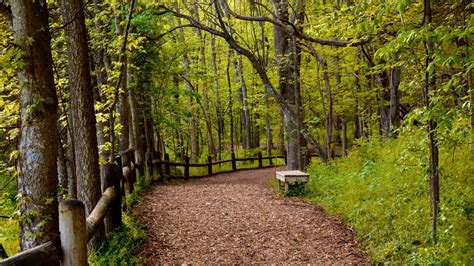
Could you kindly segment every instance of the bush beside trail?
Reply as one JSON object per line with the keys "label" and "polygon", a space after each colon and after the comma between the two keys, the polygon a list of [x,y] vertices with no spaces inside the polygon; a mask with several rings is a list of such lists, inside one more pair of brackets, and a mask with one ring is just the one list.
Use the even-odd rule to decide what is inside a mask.
{"label": "bush beside trail", "polygon": [[428,144],[423,136],[426,132],[410,131],[401,134],[398,139],[385,141],[373,138],[366,142],[361,142],[348,156],[334,161],[327,165],[315,162],[310,166],[309,199],[319,203],[328,211],[335,214],[353,228],[359,239],[363,241],[374,262],[417,263],[426,263],[473,264],[474,252],[473,248],[474,230],[474,195],[473,187],[474,159],[472,153],[472,145],[468,140],[459,142],[464,143],[455,147],[440,149],[440,176],[441,192],[438,228],[438,245],[432,248],[430,236],[431,217],[429,191],[428,157],[426,157]]}

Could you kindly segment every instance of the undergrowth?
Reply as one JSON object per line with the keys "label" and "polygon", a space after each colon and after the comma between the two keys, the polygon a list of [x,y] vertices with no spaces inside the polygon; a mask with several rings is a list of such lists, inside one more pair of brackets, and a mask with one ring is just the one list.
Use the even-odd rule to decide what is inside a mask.
{"label": "undergrowth", "polygon": [[[140,221],[129,212],[122,212],[122,226],[111,233],[107,235],[107,239],[95,251],[91,252],[88,258],[89,265],[140,265],[144,263],[144,259],[137,256],[138,249],[146,241],[146,234]],[[133,194],[127,196],[125,200],[128,209],[136,203],[141,192],[145,191],[150,184],[147,179],[138,186]]]}
{"label": "undergrowth", "polygon": [[384,262],[419,264],[437,263],[474,265],[473,241],[474,237],[474,202],[473,185],[474,161],[472,153],[472,144],[467,140],[454,148],[440,148],[440,212],[438,220],[438,243],[434,248],[431,244],[431,215],[429,194],[428,155],[425,133],[413,131],[400,134],[399,139],[384,141],[375,138],[361,144],[346,157],[334,161],[327,165],[315,162],[310,166],[309,200],[321,203],[325,209],[339,217],[355,230],[357,236],[365,245],[374,263]]}
{"label": "undergrowth", "polygon": [[[130,212],[123,212],[122,217],[123,225],[108,235],[106,241],[90,254],[88,259],[90,265],[131,265],[142,264],[144,261],[136,256],[136,252],[139,247],[146,239],[146,235],[139,221]],[[16,206],[16,182],[10,182],[0,194],[0,242],[7,252],[8,256],[12,256],[20,251],[19,244],[19,227],[18,222],[15,216]],[[135,193],[126,196],[125,203],[128,209],[136,203],[139,197],[139,194],[146,190],[151,184],[151,178],[145,179],[139,178],[139,182],[135,188]],[[9,176],[0,176],[0,184],[5,184],[9,181]]]}

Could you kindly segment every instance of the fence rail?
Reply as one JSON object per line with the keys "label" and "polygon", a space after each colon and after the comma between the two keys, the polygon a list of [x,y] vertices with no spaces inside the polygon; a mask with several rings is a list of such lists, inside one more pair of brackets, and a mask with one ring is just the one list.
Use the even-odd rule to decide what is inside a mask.
{"label": "fence rail", "polygon": [[[158,158],[152,161],[154,171],[162,178],[181,178],[185,179],[194,178],[198,178],[222,173],[226,173],[241,170],[258,169],[283,165],[287,165],[287,154],[282,155],[268,156],[263,157],[262,152],[258,152],[256,157],[251,157],[237,158],[233,152],[231,154],[231,159],[213,161],[211,156],[208,156],[207,163],[190,163],[190,158],[186,156],[183,158],[185,162],[170,161],[169,154],[165,153],[163,158],[163,160],[159,154]],[[203,168],[207,167],[207,174],[197,175],[190,175],[190,169],[193,168]],[[254,167],[249,167],[237,168],[237,162],[248,162],[246,161],[258,162],[258,166]],[[221,170],[216,171],[212,166],[225,164],[226,163],[231,163],[231,170]],[[179,171],[177,171],[172,167],[184,167],[184,170],[182,174],[178,174]],[[274,159],[284,159],[284,164],[275,164]],[[311,154],[307,157],[320,157],[316,154]],[[264,166],[264,161],[268,161],[268,165]]]}
{"label": "fence rail", "polygon": [[0,265],[58,265],[59,263],[66,266],[79,265],[87,265],[87,242],[93,238],[101,224],[105,223],[106,233],[109,233],[122,224],[122,197],[125,196],[125,188],[129,187],[129,193],[133,191],[136,172],[139,168],[134,162],[132,158],[133,151],[127,149],[122,155],[118,163],[105,165],[107,176],[107,187],[104,191],[100,199],[87,218],[85,215],[85,209],[84,205],[81,201],[73,199],[61,201],[59,204],[59,224],[60,238],[59,243],[54,243],[50,241],[0,261]]}

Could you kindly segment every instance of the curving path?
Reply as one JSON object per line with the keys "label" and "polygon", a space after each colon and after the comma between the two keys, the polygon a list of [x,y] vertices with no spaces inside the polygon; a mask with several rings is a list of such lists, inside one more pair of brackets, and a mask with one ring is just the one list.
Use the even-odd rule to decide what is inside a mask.
{"label": "curving path", "polygon": [[261,170],[243,171],[206,178],[171,183],[152,187],[143,197],[135,210],[137,215],[145,225],[145,229],[149,237],[141,251],[141,257],[147,258],[148,264],[254,264],[370,264],[368,258],[361,250],[351,231],[333,217],[326,215],[322,209],[316,205],[307,203],[297,198],[285,198],[277,194],[269,185],[270,179],[274,177],[276,171],[284,168],[270,168]]}

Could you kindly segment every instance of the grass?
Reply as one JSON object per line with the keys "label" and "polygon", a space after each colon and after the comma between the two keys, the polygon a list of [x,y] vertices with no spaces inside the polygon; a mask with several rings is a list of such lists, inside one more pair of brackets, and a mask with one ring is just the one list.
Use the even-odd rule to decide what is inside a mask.
{"label": "grass", "polygon": [[320,203],[325,209],[339,217],[355,230],[357,237],[363,241],[373,261],[377,263],[386,262],[409,264],[422,263],[465,264],[472,265],[474,261],[473,241],[474,237],[474,195],[473,187],[474,159],[472,153],[472,144],[463,144],[455,148],[440,148],[440,185],[441,189],[440,210],[438,226],[438,243],[434,248],[431,244],[431,215],[429,195],[428,154],[425,133],[412,131],[400,135],[398,139],[385,142],[377,139],[362,143],[347,156],[324,165],[315,160],[310,168],[309,194],[308,198],[312,201]]}
{"label": "grass", "polygon": [[137,252],[141,244],[145,242],[146,236],[141,224],[134,216],[129,213],[125,212],[122,217],[123,219],[123,225],[119,228],[107,236],[107,240],[88,256],[88,261],[90,265],[140,265],[145,263],[144,259],[137,256]]}
{"label": "grass", "polygon": [[111,233],[107,235],[106,241],[99,246],[96,250],[90,252],[88,259],[89,265],[141,265],[145,263],[144,259],[137,256],[137,252],[139,248],[146,240],[146,234],[140,222],[133,214],[128,211],[138,201],[140,194],[148,189],[152,182],[153,178],[137,177],[141,182],[136,185],[134,193],[126,195],[125,202],[127,206],[127,211],[122,213],[122,226]]}

